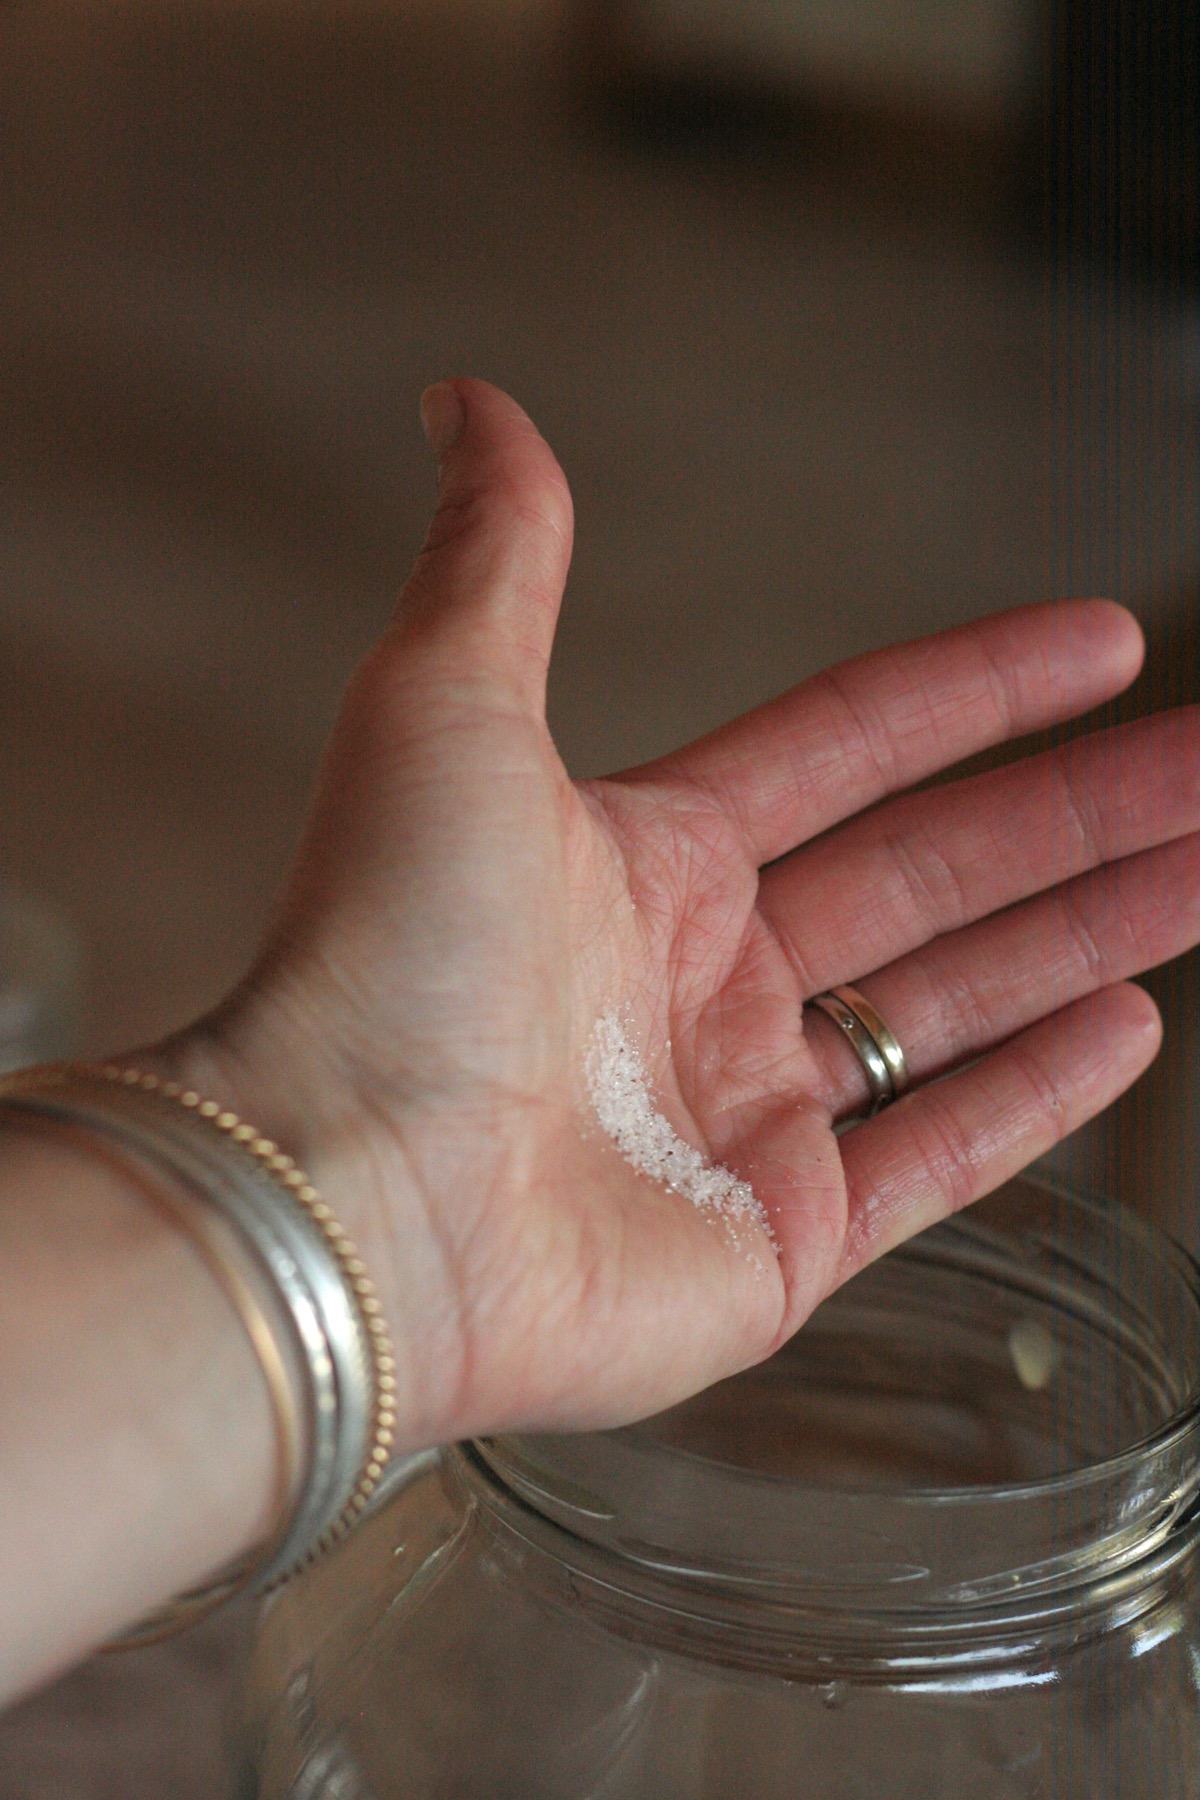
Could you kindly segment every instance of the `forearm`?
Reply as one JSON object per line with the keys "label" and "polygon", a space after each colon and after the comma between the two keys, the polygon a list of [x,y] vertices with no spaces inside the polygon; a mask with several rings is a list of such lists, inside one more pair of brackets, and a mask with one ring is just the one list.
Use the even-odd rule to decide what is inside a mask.
{"label": "forearm", "polygon": [[270,1524],[275,1456],[269,1398],[252,1349],[231,1305],[187,1237],[158,1209],[130,1171],[82,1138],[16,1126],[0,1123],[0,1650],[0,1701],[11,1698],[259,1541]]}

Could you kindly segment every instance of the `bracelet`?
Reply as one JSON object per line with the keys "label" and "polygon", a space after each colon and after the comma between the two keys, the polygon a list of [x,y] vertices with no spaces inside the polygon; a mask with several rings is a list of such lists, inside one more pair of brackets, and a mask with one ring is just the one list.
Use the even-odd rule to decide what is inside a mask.
{"label": "bracelet", "polygon": [[[307,1468],[307,1423],[297,1396],[303,1393],[303,1376],[287,1353],[293,1344],[283,1316],[282,1299],[249,1261],[239,1237],[218,1210],[191,1192],[182,1180],[166,1169],[151,1172],[93,1127],[82,1129],[58,1109],[52,1116],[18,1102],[8,1108],[20,1129],[49,1134],[56,1140],[75,1140],[89,1156],[113,1162],[123,1180],[136,1186],[145,1202],[188,1236],[237,1313],[259,1361],[272,1408],[278,1473],[272,1514],[282,1521],[289,1520]],[[262,1564],[264,1551],[256,1549],[241,1557],[200,1588],[187,1591],[100,1649],[106,1652],[138,1647],[164,1639],[198,1620],[250,1585]]]}
{"label": "bracelet", "polygon": [[368,1504],[390,1456],[395,1430],[395,1365],[382,1307],[355,1246],[306,1175],[286,1153],[231,1111],[174,1082],[119,1064],[37,1067],[0,1078],[0,1108],[98,1136],[140,1174],[139,1184],[191,1236],[237,1312],[262,1368],[274,1412],[279,1459],[279,1521],[264,1543],[200,1588],[178,1597],[110,1646],[123,1649],[172,1634],[247,1586],[263,1594],[342,1539]]}

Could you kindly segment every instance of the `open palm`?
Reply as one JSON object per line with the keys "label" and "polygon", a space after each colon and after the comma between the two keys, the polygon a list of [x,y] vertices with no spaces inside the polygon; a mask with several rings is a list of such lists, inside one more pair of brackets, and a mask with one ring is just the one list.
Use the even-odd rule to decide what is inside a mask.
{"label": "open palm", "polygon": [[[871,1257],[994,1187],[1122,1092],[1155,1054],[1159,1024],[1151,1001],[1125,978],[1188,947],[1200,932],[1200,726],[1190,710],[1098,736],[980,777],[912,793],[912,784],[984,746],[1075,715],[1124,688],[1140,667],[1141,637],[1130,615],[1102,601],[1036,606],[841,666],[666,759],[604,782],[570,783],[544,725],[545,676],[570,550],[570,497],[550,452],[517,406],[484,383],[458,381],[428,398],[430,433],[442,448],[438,515],[393,625],[351,685],[291,889],[251,977],[219,1012],[172,1047],[198,1085],[218,1088],[317,1168],[384,1289],[396,1341],[407,1443],[512,1427],[594,1426],[646,1414],[771,1351],[831,1288]],[[598,1124],[587,1083],[588,1054],[600,1019],[616,1019],[641,1058],[656,1104],[682,1139],[750,1184],[770,1223],[726,1219],[634,1169]],[[850,1132],[834,1127],[863,1111],[868,1087],[852,1051],[808,999],[845,981],[860,984],[905,1047],[914,1091]]]}

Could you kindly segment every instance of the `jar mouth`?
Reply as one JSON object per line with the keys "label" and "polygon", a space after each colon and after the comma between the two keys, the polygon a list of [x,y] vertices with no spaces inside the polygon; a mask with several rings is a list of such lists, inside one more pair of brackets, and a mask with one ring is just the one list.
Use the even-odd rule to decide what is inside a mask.
{"label": "jar mouth", "polygon": [[1048,1181],[1023,1175],[980,1204],[894,1251],[833,1294],[775,1357],[648,1421],[605,1433],[495,1438],[475,1446],[490,1473],[526,1508],[633,1576],[664,1577],[697,1593],[757,1596],[773,1605],[916,1616],[954,1609],[1050,1607],[1082,1588],[1100,1590],[1161,1566],[1169,1541],[1200,1495],[1200,1271],[1184,1251],[1124,1208],[1079,1197]]}

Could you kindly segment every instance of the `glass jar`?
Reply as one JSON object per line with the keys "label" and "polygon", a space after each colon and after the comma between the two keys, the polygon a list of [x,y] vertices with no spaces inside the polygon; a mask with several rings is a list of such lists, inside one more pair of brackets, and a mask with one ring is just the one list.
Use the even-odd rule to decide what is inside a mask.
{"label": "glass jar", "polygon": [[0,882],[0,1073],[39,1062],[54,1061],[76,1053],[80,1033],[80,949],[75,933],[66,919],[54,907],[19,888]]}
{"label": "glass jar", "polygon": [[1190,1257],[1123,1210],[1081,1200],[1027,1177],[882,1259],[829,1299],[776,1357],[639,1426],[589,1435],[499,1438],[413,1459],[393,1473],[389,1495],[341,1550],[266,1603],[248,1679],[246,1795],[262,1800],[966,1800],[1186,1800],[1200,1795],[1200,1280]]}

